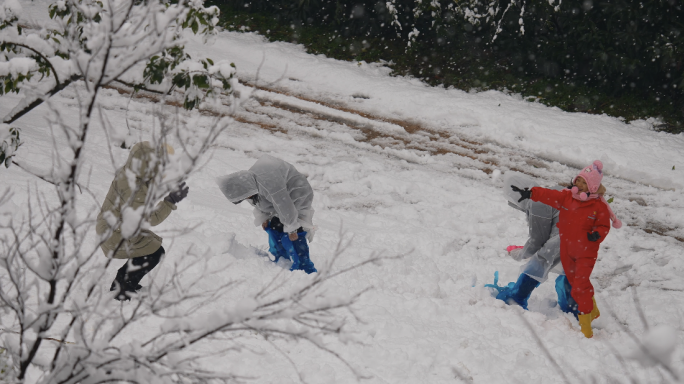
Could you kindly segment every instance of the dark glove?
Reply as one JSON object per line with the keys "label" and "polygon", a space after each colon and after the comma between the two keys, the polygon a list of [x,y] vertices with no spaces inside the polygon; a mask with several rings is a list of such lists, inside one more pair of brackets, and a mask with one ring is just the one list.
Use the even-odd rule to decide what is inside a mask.
{"label": "dark glove", "polygon": [[179,186],[178,190],[170,193],[169,195],[164,198],[164,200],[174,204],[176,204],[184,199],[188,195],[189,187],[187,187],[185,182],[182,182]]}
{"label": "dark glove", "polygon": [[587,235],[588,240],[594,242],[598,241],[601,237],[599,233],[595,231],[593,232],[588,232]]}
{"label": "dark glove", "polygon": [[516,192],[520,193],[521,197],[518,201],[519,202],[521,202],[526,199],[530,199],[531,197],[532,192],[528,189],[530,188],[526,188],[523,190],[521,189],[516,186],[511,185],[511,189]]}

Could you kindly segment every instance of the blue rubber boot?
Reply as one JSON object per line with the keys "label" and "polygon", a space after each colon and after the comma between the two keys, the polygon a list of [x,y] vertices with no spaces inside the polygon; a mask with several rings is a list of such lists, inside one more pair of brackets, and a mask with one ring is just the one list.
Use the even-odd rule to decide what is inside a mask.
{"label": "blue rubber boot", "polygon": [[292,265],[289,271],[299,270],[303,270],[308,274],[313,273],[317,271],[309,256],[309,249],[306,237],[307,231],[298,232],[298,239],[293,242],[289,238],[288,233],[279,232],[269,227],[265,229],[269,236],[269,252],[275,256],[275,263],[282,257],[292,261]]}
{"label": "blue rubber boot", "polygon": [[573,314],[578,319],[578,307],[576,301],[572,298],[571,293],[572,288],[567,279],[565,275],[561,275],[556,279],[555,286],[558,297],[558,302],[560,309],[564,312]]}
{"label": "blue rubber boot", "polygon": [[511,284],[507,287],[503,288],[498,294],[496,298],[505,302],[509,305],[515,303],[527,310],[528,300],[533,290],[539,286],[540,282],[523,273],[519,277],[516,283],[511,288]]}
{"label": "blue rubber boot", "polygon": [[300,269],[305,271],[308,275],[317,271],[314,265],[309,256],[309,249],[306,237],[307,232],[303,231],[298,233],[298,239],[292,243],[299,257]]}
{"label": "blue rubber boot", "polygon": [[298,239],[292,242],[287,235],[283,236],[282,243],[293,261],[292,267],[290,269],[291,271],[298,270],[304,270],[308,275],[317,271],[309,256],[309,249],[306,237],[306,231],[298,232]]}
{"label": "blue rubber boot", "polygon": [[293,262],[290,271],[292,271],[300,269],[300,262],[299,255],[293,243],[289,238],[288,234],[283,233],[281,239],[282,245],[289,257]]}
{"label": "blue rubber boot", "polygon": [[279,258],[283,257],[289,260],[291,259],[287,252],[282,243],[282,239],[283,233],[276,231],[269,227],[265,229],[269,236],[269,251],[275,258],[274,262],[278,262]]}

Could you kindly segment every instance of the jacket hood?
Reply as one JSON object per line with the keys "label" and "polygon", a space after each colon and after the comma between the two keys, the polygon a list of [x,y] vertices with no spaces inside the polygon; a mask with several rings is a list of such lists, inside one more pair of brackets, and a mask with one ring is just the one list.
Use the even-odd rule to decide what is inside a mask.
{"label": "jacket hood", "polygon": [[149,142],[141,142],[136,144],[132,147],[125,165],[125,168],[133,172],[138,179],[148,180],[155,177],[159,167],[158,157],[154,148],[150,144]]}
{"label": "jacket hood", "polygon": [[227,199],[233,203],[237,203],[253,195],[258,194],[258,189],[255,176],[251,171],[244,170],[217,178],[216,181],[220,189]]}
{"label": "jacket hood", "polygon": [[518,202],[521,197],[519,193],[512,190],[511,186],[516,186],[521,189],[530,188],[530,189],[540,185],[532,178],[519,172],[509,171],[504,174],[504,184],[503,189],[504,195],[508,201],[509,205],[517,209],[527,212],[530,208],[531,200],[528,199]]}

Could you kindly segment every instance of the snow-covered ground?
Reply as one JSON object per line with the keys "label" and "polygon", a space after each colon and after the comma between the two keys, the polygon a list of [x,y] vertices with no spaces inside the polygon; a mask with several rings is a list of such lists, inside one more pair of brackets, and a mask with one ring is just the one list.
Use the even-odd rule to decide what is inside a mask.
{"label": "snow-covered ground", "polygon": [[[276,265],[245,247],[266,248],[266,234],[252,224],[251,206],[229,204],[215,185],[215,177],[250,167],[265,152],[286,160],[308,175],[316,194],[314,202],[318,232],[311,246],[312,260],[318,264],[331,258],[341,231],[354,238],[342,261],[348,265],[375,252],[407,255],[399,260],[356,270],[335,281],[335,288],[345,295],[372,286],[355,308],[363,323],[350,322],[356,341],[327,340],[329,346],[368,377],[368,383],[442,383],[463,381],[471,383],[556,383],[564,380],[533,336],[532,330],[571,381],[626,382],[630,376],[641,382],[659,381],[659,371],[620,359],[636,347],[623,325],[640,338],[644,333],[631,288],[635,289],[650,327],[669,326],[679,342],[672,360],[680,376],[684,376],[684,274],[683,243],[678,240],[684,225],[684,136],[650,132],[647,121],[627,124],[611,117],[568,113],[497,92],[472,93],[428,87],[414,79],[388,76],[389,69],[376,64],[342,62],[307,54],[300,47],[284,43],[268,43],[258,35],[221,32],[211,47],[196,41],[187,45],[195,55],[235,61],[240,79],[281,93],[257,91],[244,103],[199,172],[189,179],[190,195],[160,227],[168,256],[153,273],[164,273],[165,266],[182,259],[188,248],[232,263],[222,279],[248,279],[254,288],[268,283],[286,264]],[[514,168],[538,177],[544,186],[567,181],[583,166],[596,159],[604,161],[608,194],[615,196],[614,210],[628,225],[612,231],[603,243],[592,279],[603,316],[594,322],[595,334],[591,340],[583,338],[575,319],[557,309],[552,279],[538,288],[532,295],[529,312],[494,299],[484,286],[498,269],[503,284],[517,279],[520,264],[507,257],[504,247],[526,241],[527,226],[521,213],[508,207],[501,191],[501,173]],[[218,357],[206,363],[254,377],[258,383],[299,383],[299,376],[285,357],[255,336],[253,350]],[[118,166],[127,158],[127,150],[109,147],[103,131],[96,122],[86,144],[87,165],[81,180],[96,196],[81,199],[83,215],[96,215],[114,174],[109,155],[110,148]],[[348,383],[355,378],[340,361],[307,344],[283,343],[278,345],[309,383]],[[131,99],[113,90],[104,90],[99,101],[110,123],[124,133],[128,122],[135,138],[148,139],[155,104],[147,99]],[[38,167],[52,163],[48,107],[42,106],[16,122],[26,143],[17,154],[18,161]],[[21,213],[31,193],[50,193],[53,187],[16,168],[0,170],[1,185],[13,188],[14,196],[0,211]],[[68,123],[77,121],[77,84],[52,97],[51,104]],[[182,114],[188,126],[201,127],[213,123],[213,117],[195,112]],[[19,99],[9,94],[0,98],[0,115],[4,116]],[[177,228],[194,227],[190,233],[174,238]],[[290,276],[294,282],[309,278],[297,271]],[[146,331],[142,329],[130,329],[131,341]],[[239,91],[245,97],[252,89],[246,86]],[[94,231],[88,243],[95,247]],[[665,236],[647,232],[655,228]],[[235,303],[216,303],[217,308]]]}
{"label": "snow-covered ground", "polygon": [[448,90],[429,87],[417,80],[401,77],[388,78],[390,69],[379,64],[341,62],[305,53],[303,48],[287,43],[264,44],[264,38],[255,34],[224,34],[210,47],[202,46],[200,38],[191,38],[194,43],[187,48],[199,56],[231,60],[237,65],[242,79],[255,79],[258,74],[261,85],[283,78],[278,87],[310,98],[352,106],[356,109],[380,116],[420,123],[430,128],[449,131],[531,152],[538,156],[581,168],[587,163],[587,159],[601,159],[606,166],[606,173],[642,183],[665,188],[684,188],[684,165],[672,172],[672,166],[684,163],[684,136],[649,131],[650,123],[643,121],[626,124],[616,118],[578,113],[568,113],[536,103],[522,102],[520,97],[510,96],[494,91],[472,94],[453,89]]}

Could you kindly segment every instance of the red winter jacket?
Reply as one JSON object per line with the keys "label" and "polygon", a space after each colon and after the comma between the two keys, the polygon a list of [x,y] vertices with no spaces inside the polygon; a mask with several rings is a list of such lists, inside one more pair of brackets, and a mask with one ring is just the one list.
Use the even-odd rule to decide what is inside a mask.
{"label": "red winter jacket", "polygon": [[[599,199],[593,199],[582,201],[572,198],[572,192],[568,189],[558,191],[534,186],[531,190],[531,200],[546,204],[560,211],[558,225],[561,241],[561,249],[565,248],[566,254],[574,259],[586,257],[597,257],[599,245],[606,237],[610,229],[610,213],[607,206]],[[600,239],[595,242],[588,241],[587,234],[595,231],[600,234]]]}

